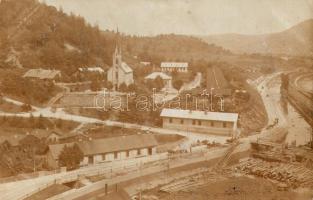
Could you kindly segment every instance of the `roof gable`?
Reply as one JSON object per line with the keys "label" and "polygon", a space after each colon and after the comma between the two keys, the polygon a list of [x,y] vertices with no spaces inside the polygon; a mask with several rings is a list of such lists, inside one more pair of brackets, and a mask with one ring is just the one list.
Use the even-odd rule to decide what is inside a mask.
{"label": "roof gable", "polygon": [[126,64],[128,63],[122,62],[121,67],[120,65],[121,69],[126,73],[130,73],[134,71]]}
{"label": "roof gable", "polygon": [[27,71],[23,76],[25,78],[31,78],[48,79],[53,79],[57,77],[55,76],[60,76],[61,74],[62,73],[58,70],[53,70],[37,69],[31,69]]}
{"label": "roof gable", "polygon": [[154,72],[150,74],[145,77],[145,79],[155,79],[159,76],[161,79],[166,80],[171,80],[172,78],[172,77],[162,72]]}

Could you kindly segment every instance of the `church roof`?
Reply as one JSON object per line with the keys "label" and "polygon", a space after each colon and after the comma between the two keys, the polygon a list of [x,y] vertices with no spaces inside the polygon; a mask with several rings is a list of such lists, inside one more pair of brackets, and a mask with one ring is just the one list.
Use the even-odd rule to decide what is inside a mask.
{"label": "church roof", "polygon": [[121,66],[122,70],[126,73],[130,73],[134,71],[126,64],[128,63],[122,62]]}

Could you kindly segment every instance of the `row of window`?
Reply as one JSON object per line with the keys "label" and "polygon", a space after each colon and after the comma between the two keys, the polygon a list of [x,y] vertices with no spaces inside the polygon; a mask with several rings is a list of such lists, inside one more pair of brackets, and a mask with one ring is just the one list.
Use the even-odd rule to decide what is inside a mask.
{"label": "row of window", "polygon": [[[139,149],[137,149],[136,155],[138,156],[142,154],[141,150]],[[152,148],[148,148],[148,155],[152,155]],[[114,159],[117,159],[118,157],[118,153],[120,152],[114,152]],[[128,158],[130,154],[129,155],[130,151],[124,151],[126,152],[125,156],[127,157],[125,158]],[[105,160],[105,158],[106,154],[103,154],[102,157],[103,160]]]}
{"label": "row of window", "polygon": [[[196,125],[201,126],[202,125],[202,121],[200,120],[192,120],[192,125]],[[227,126],[227,122],[223,122],[223,127],[226,128]],[[212,126],[214,126],[214,121],[210,121],[210,126],[214,127]],[[184,124],[184,119],[180,119],[180,124]],[[171,118],[169,118],[169,123],[173,123],[173,119]]]}

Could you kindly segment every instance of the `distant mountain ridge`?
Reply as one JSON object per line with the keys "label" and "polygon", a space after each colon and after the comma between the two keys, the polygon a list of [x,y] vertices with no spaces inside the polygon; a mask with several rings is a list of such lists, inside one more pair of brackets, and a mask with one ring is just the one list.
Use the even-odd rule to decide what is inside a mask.
{"label": "distant mountain ridge", "polygon": [[229,50],[235,53],[247,53],[251,54],[255,53],[268,54],[284,55],[303,56],[308,56],[313,55],[313,19],[309,19],[298,24],[284,31],[276,33],[257,35],[228,34],[206,36],[199,37],[208,43],[217,45]]}
{"label": "distant mountain ridge", "polygon": [[[93,26],[86,22],[84,18],[71,14],[64,13],[61,7],[58,9],[52,6],[48,6],[36,0],[8,0],[0,2],[0,68],[16,67],[23,68],[42,68],[57,69],[70,75],[80,67],[91,66],[102,66],[106,68],[112,64],[112,55],[116,42],[116,33],[112,31],[102,31],[97,26]],[[231,53],[215,45],[210,45],[196,37],[170,34],[153,37],[129,36],[121,34],[122,39],[123,56],[126,60],[136,57],[140,60],[150,61],[156,63],[166,60],[183,60],[197,56],[201,58],[205,58],[210,54],[227,55]]]}

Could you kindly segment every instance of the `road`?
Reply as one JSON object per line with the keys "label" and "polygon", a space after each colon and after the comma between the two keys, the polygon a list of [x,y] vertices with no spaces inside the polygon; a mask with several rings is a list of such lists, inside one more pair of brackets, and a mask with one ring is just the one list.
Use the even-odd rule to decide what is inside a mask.
{"label": "road", "polygon": [[[102,174],[112,178],[94,183],[90,183],[84,187],[78,189],[74,189],[59,195],[51,199],[72,199],[104,187],[105,183],[112,184],[118,183],[145,175],[152,174],[169,169],[175,168],[212,159],[217,158],[223,155],[227,148],[226,146],[222,148],[216,148],[204,150],[203,152],[184,154],[170,161],[170,167],[168,167],[168,159],[167,154],[158,154],[153,156],[131,159],[127,161],[117,161],[84,167],[74,171],[64,172],[46,176],[14,182],[0,184],[0,200],[22,199],[55,183],[61,183],[65,181],[72,181],[77,179],[82,176],[92,176]],[[140,168],[142,172],[138,173]]]}
{"label": "road", "polygon": [[[285,143],[291,144],[295,142],[297,146],[307,144],[310,140],[310,127],[308,123],[301,116],[289,103],[288,106],[288,113],[284,112],[280,102],[280,85],[281,87],[280,74],[283,72],[277,72],[268,76],[263,76],[256,80],[252,83],[257,89],[261,95],[263,101],[267,112],[268,118],[268,125],[273,124],[274,120],[278,119],[277,127],[282,127],[289,131],[288,132]],[[248,137],[249,140],[253,140],[257,138],[265,136],[267,131],[264,129],[261,133],[253,136]],[[289,73],[292,71],[284,72],[285,73]]]}
{"label": "road", "polygon": [[[104,188],[105,184],[112,185],[130,180],[151,174],[153,174],[167,170],[176,168],[180,167],[213,159],[223,156],[227,148],[219,148],[217,149],[213,149],[206,152],[198,153],[198,156],[194,156],[190,157],[171,160],[166,160],[161,163],[144,168],[138,168],[138,170],[131,173],[110,179],[106,179],[86,186],[78,189],[74,189],[61,194],[49,199],[49,200],[64,199],[75,199],[93,192]],[[85,197],[82,198],[85,199]]]}

